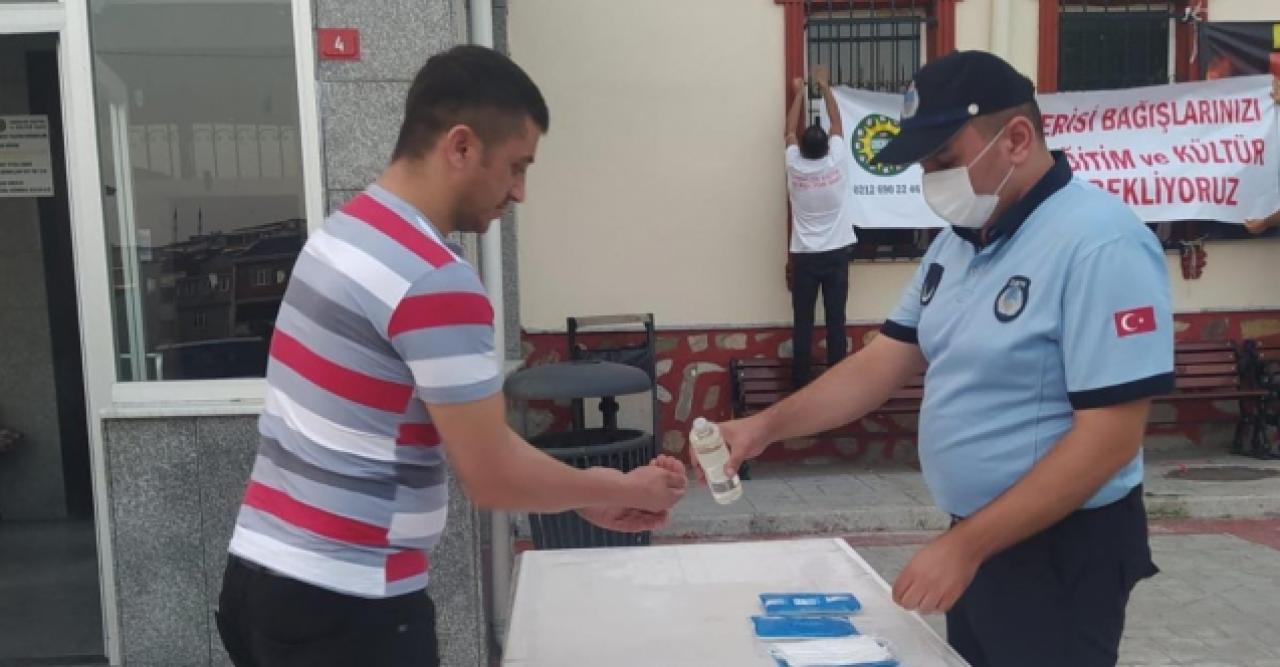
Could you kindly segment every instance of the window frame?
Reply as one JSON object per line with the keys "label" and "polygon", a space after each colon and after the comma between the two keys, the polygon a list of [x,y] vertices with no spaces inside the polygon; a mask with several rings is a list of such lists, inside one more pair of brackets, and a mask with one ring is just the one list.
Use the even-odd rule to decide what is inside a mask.
{"label": "window frame", "polygon": [[[1039,0],[1037,90],[1042,93],[1058,92],[1059,72],[1060,0]],[[1198,62],[1191,62],[1190,54],[1194,48],[1194,22],[1177,21],[1171,36],[1171,60],[1173,80],[1179,82],[1201,80]],[[1201,20],[1207,19],[1209,0],[1172,0],[1176,14],[1181,15],[1190,6],[1197,7],[1202,11]],[[1115,4],[1148,4],[1148,0],[1132,0],[1128,3],[1116,0]]]}
{"label": "window frame", "polygon": [[[95,365],[98,386],[106,386],[108,412],[125,414],[188,414],[193,409],[238,414],[252,414],[260,409],[266,385],[263,377],[191,380],[122,381],[118,375],[115,342],[109,335],[91,343],[86,339],[86,354],[101,355],[108,363]],[[312,8],[310,0],[290,0],[298,110],[304,209],[308,235],[318,230],[325,218],[325,198],[317,85],[317,58]],[[88,211],[78,211],[77,231],[96,226],[84,235],[77,268],[84,273],[93,270],[83,262],[96,252],[102,255],[102,262],[90,261],[101,266],[99,286],[109,284],[102,202],[99,198]],[[108,290],[81,288],[82,322],[86,330],[112,331],[115,325]],[[98,129],[91,110],[87,118],[95,157],[98,150]],[[94,99],[96,91],[92,74],[87,74],[73,85],[88,86],[88,99]],[[82,35],[74,38],[89,42],[87,21]],[[92,161],[100,183],[101,175],[96,156]]]}
{"label": "window frame", "polygon": [[[783,89],[784,110],[791,104],[794,92],[790,83],[795,77],[804,77],[809,47],[806,32],[807,9],[811,4],[824,11],[829,8],[835,11],[862,10],[879,10],[900,8],[904,0],[812,0],[773,0],[784,8],[784,49],[785,59]],[[925,13],[922,64],[956,49],[956,4],[962,0],[915,0],[921,6]],[[924,250],[914,254],[883,257],[859,257],[856,251],[852,263],[893,263],[918,261]],[[790,205],[788,201],[784,243],[789,250],[791,230]],[[936,230],[890,230],[909,234],[926,233],[932,238]],[[864,243],[860,235],[859,245]]]}
{"label": "window frame", "polygon": [[[1170,36],[1170,74],[1173,82],[1203,81],[1199,58],[1192,59],[1191,55],[1195,50],[1197,23],[1209,20],[1209,0],[1171,0],[1173,26]],[[1186,245],[1212,239],[1239,241],[1268,240],[1272,235],[1251,236],[1233,224],[1199,220],[1179,220],[1148,224],[1161,238],[1162,245],[1168,253],[1181,252]],[[1039,41],[1037,75],[1039,92],[1059,92],[1059,48],[1061,0],[1039,0]],[[1111,0],[1108,4],[1146,5],[1151,0]],[[1190,21],[1173,18],[1185,16],[1189,8],[1196,11],[1195,20]],[[1090,0],[1089,4],[1103,4],[1095,0]]]}

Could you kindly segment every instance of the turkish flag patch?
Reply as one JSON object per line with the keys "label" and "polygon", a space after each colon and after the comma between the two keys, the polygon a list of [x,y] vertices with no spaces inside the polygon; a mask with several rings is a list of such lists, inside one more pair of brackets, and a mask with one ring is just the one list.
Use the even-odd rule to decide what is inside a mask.
{"label": "turkish flag patch", "polygon": [[1114,321],[1117,335],[1121,338],[1138,334],[1152,332],[1157,329],[1154,307],[1147,306],[1114,313]]}

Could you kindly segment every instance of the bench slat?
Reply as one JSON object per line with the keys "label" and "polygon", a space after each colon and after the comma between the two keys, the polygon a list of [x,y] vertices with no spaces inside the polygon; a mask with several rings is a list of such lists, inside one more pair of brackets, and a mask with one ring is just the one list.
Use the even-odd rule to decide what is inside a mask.
{"label": "bench slat", "polygon": [[1175,352],[1198,352],[1221,351],[1228,351],[1234,353],[1235,347],[1231,342],[1225,341],[1215,341],[1211,342],[1191,342],[1175,343]]}
{"label": "bench slat", "polygon": [[1264,398],[1269,395],[1267,391],[1255,390],[1241,390],[1239,391],[1194,391],[1171,394],[1155,398],[1154,400],[1165,402],[1186,401],[1225,400],[1244,400]]}
{"label": "bench slat", "polygon": [[1218,389],[1222,388],[1233,389],[1238,388],[1240,383],[1239,378],[1234,375],[1229,376],[1213,376],[1195,377],[1179,376],[1175,378],[1175,387],[1180,390],[1189,389]]}
{"label": "bench slat", "polygon": [[1215,364],[1235,364],[1237,360],[1234,352],[1199,352],[1175,353],[1175,364],[1180,365]]}
{"label": "bench slat", "polygon": [[1176,364],[1174,371],[1177,376],[1204,376],[1211,375],[1234,376],[1237,372],[1236,364],[1232,363],[1227,363],[1223,364],[1196,364],[1190,365]]}

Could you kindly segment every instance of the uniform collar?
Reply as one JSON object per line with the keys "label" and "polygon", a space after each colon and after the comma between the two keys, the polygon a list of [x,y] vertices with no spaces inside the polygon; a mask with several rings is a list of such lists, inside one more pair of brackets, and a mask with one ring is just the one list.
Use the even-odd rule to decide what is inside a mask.
{"label": "uniform collar", "polygon": [[1008,210],[1001,214],[987,230],[987,237],[984,244],[981,234],[981,230],[953,227],[954,233],[974,246],[976,250],[980,250],[1002,239],[1012,237],[1032,213],[1046,200],[1069,183],[1072,178],[1072,172],[1064,153],[1060,151],[1053,151],[1054,164],[1050,169],[1026,194],[1023,198],[1013,204]]}

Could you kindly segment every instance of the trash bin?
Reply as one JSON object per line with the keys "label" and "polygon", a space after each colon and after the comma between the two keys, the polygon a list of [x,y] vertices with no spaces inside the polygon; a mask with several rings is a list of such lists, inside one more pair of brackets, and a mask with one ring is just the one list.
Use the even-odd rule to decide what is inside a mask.
{"label": "trash bin", "polygon": [[[595,360],[581,360],[533,367],[513,374],[505,385],[509,397],[520,403],[520,411],[524,413],[530,400],[572,400],[575,404],[573,425],[567,430],[547,433],[528,438],[530,443],[566,464],[582,469],[598,466],[612,468],[626,472],[649,463],[653,457],[653,435],[639,429],[617,427],[618,405],[614,397],[651,391],[652,380],[644,371],[627,365]],[[583,520],[575,511],[554,514],[529,514],[529,521],[535,549],[554,549],[648,545],[650,541],[650,533],[620,533],[599,528]],[[599,398],[603,427],[587,428],[582,417],[581,405],[584,398]]]}
{"label": "trash bin", "polygon": [[[567,464],[580,469],[599,466],[617,469],[626,472],[648,464],[652,458],[650,450],[651,436],[637,429],[600,429],[575,430],[532,437],[530,442],[548,454]],[[621,533],[600,528],[584,520],[574,511],[555,514],[529,514],[532,541],[537,549],[554,549],[649,545],[651,533]]]}

